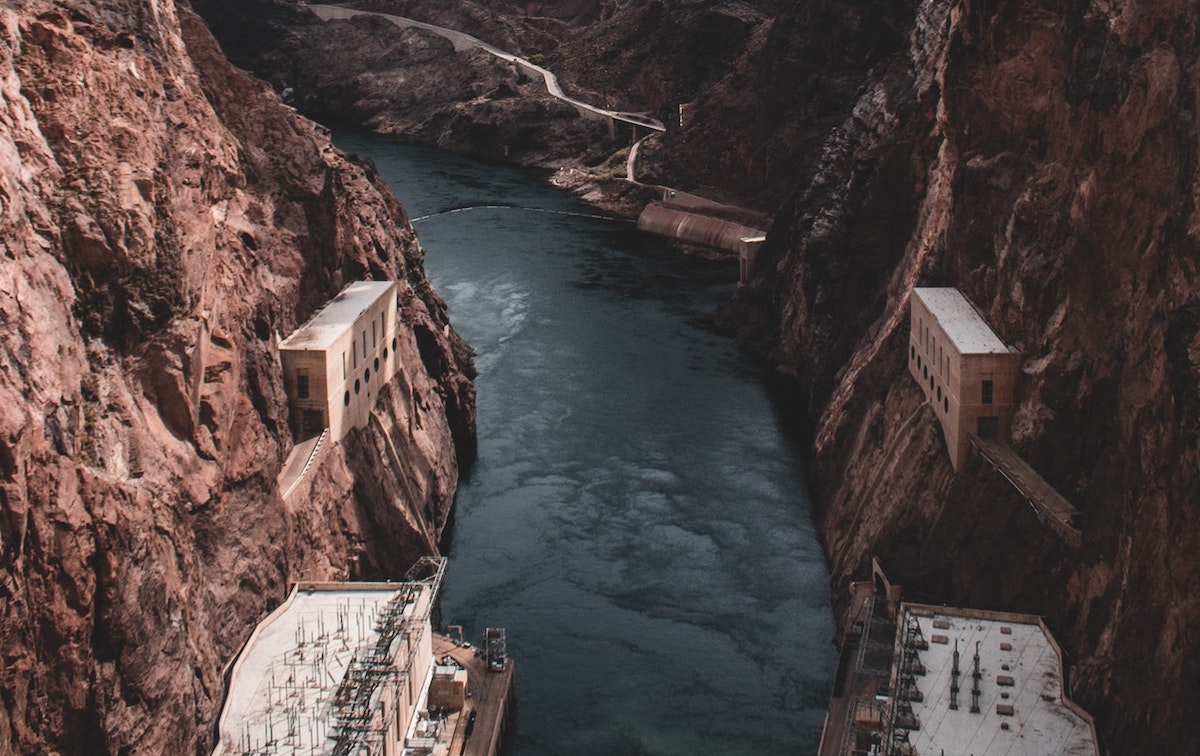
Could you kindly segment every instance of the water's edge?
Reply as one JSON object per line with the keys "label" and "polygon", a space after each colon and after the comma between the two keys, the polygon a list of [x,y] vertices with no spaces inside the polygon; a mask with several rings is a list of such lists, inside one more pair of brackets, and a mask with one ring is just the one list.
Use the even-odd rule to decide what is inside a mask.
{"label": "water's edge", "polygon": [[800,460],[783,432],[760,376],[729,341],[697,326],[696,320],[730,294],[737,265],[679,258],[662,242],[641,236],[626,223],[596,218],[594,210],[524,172],[364,134],[339,133],[334,140],[343,149],[371,157],[415,220],[431,280],[448,303],[453,323],[478,352],[479,458],[459,491],[443,614],[478,636],[486,626],[505,626],[518,667],[517,754],[730,754],[815,752],[836,662],[826,565],[812,521]]}

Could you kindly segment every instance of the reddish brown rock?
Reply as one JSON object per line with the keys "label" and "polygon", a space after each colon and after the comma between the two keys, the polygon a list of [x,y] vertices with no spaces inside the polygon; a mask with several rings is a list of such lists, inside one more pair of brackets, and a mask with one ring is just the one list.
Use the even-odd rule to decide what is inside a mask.
{"label": "reddish brown rock", "polygon": [[[1072,656],[1071,694],[1094,713],[1113,753],[1170,753],[1200,737],[1194,702],[1200,697],[1200,610],[1192,585],[1200,574],[1200,530],[1196,526],[1200,487],[1200,316],[1195,113],[1199,20],[1195,4],[1135,2],[1064,10],[1018,2],[922,3],[907,54],[879,68],[848,118],[829,134],[816,175],[776,218],[760,280],[743,290],[735,309],[745,340],[763,350],[793,382],[790,393],[805,416],[814,418],[815,469],[822,529],[837,585],[866,573],[871,555],[879,555],[893,577],[918,597],[959,604],[1043,613]],[[1084,513],[1083,544],[1078,552],[1056,541],[1019,496],[978,458],[954,474],[930,408],[905,372],[908,294],[915,284],[956,286],[978,305],[1002,338],[1022,353],[1012,442],[1026,459]]]}
{"label": "reddish brown rock", "polygon": [[[400,575],[412,558],[435,545],[454,496],[459,460],[473,454],[473,403],[468,350],[448,326],[444,305],[427,281],[405,213],[376,177],[372,166],[337,153],[321,129],[295,115],[264,85],[228,65],[203,24],[184,7],[103,0],[62,4],[32,0],[0,9],[0,350],[0,708],[0,752],[206,752],[222,693],[221,671],[252,627],[296,579]],[[350,279],[392,277],[411,289],[400,347],[404,367],[377,407],[379,421],[330,450],[300,495],[282,501],[275,477],[291,446],[276,342]]]}
{"label": "reddish brown rock", "polygon": [[[824,133],[841,121],[873,67],[903,49],[912,14],[911,4],[877,0],[835,0],[798,4],[766,0],[678,0],[629,3],[610,0],[540,3],[505,0],[360,0],[353,5],[457,29],[546,65],[571,95],[602,107],[650,113],[669,129],[642,145],[637,170],[640,181],[698,190],[703,196],[771,213],[818,162]],[[572,108],[549,99],[540,83],[482,53],[451,51],[449,43],[423,31],[399,30],[383,20],[362,18],[333,24],[317,22],[298,0],[196,0],[196,8],[210,22],[232,59],[290,92],[298,109],[321,120],[352,123],[470,154],[546,166],[599,165],[632,138],[624,125],[612,136],[602,124],[580,118]]]}
{"label": "reddish brown rock", "polygon": [[[346,124],[481,157],[538,165],[558,164],[567,157],[585,154],[609,141],[605,123],[581,117],[574,107],[550,96],[543,80],[480,49],[458,50],[445,38],[420,28],[400,28],[387,19],[366,15],[347,20],[320,21],[297,0],[197,0],[196,8],[209,22],[232,59],[274,84],[302,113],[326,123]],[[372,10],[420,19],[473,33],[501,48],[531,54],[539,45],[526,35],[508,36],[494,11],[469,4],[379,2],[360,4]],[[608,154],[619,145],[607,144]]]}

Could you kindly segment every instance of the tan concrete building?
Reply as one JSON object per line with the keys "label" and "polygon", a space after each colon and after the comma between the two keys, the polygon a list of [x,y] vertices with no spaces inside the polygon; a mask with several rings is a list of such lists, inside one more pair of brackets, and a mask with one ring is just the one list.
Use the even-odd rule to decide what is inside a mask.
{"label": "tan concrete building", "polygon": [[1018,354],[1000,340],[972,304],[955,288],[915,288],[911,298],[911,323],[908,370],[920,386],[941,423],[953,467],[957,470],[965,463],[970,450],[970,436],[1005,439],[1009,436],[1014,405],[1014,390],[1018,365]]}
{"label": "tan concrete building", "polygon": [[349,285],[279,345],[285,388],[289,398],[290,424],[296,437],[301,438],[329,429],[332,442],[340,441],[351,429],[365,425],[379,389],[392,378],[400,365],[396,356],[397,336],[397,300],[395,283],[388,281],[359,281]]}
{"label": "tan concrete building", "polygon": [[459,711],[466,707],[467,671],[456,664],[439,664],[434,667],[433,676],[429,686],[428,698],[430,708]]}
{"label": "tan concrete building", "polygon": [[758,259],[766,239],[766,235],[759,235],[741,238],[738,244],[737,251],[739,259],[739,287],[746,285],[757,271]]}

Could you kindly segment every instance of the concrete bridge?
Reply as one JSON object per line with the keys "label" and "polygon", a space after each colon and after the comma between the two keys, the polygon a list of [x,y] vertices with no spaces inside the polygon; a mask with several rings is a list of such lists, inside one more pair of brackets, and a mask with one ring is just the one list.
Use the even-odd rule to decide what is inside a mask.
{"label": "concrete bridge", "polygon": [[348,8],[336,5],[315,4],[307,6],[317,17],[325,21],[349,19],[361,15],[376,16],[387,20],[401,28],[415,27],[434,33],[450,41],[457,52],[474,48],[482,50],[500,59],[518,66],[526,75],[543,78],[548,94],[572,106],[584,117],[607,120],[611,124],[618,122],[659,132],[666,132],[662,122],[644,113],[617,111],[601,108],[571,97],[564,92],[555,74],[545,68],[509,52],[500,49],[464,32],[430,24],[405,17],[389,14]]}

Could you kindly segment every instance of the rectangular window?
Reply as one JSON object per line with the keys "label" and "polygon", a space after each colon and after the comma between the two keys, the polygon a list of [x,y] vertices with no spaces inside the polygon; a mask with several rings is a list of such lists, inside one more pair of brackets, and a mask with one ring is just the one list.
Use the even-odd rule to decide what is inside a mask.
{"label": "rectangular window", "polygon": [[376,321],[372,320],[372,347],[373,349],[377,347],[377,325]]}
{"label": "rectangular window", "polygon": [[346,352],[343,350],[342,355],[343,379],[345,379],[347,375]]}
{"label": "rectangular window", "polygon": [[365,327],[362,334],[362,355],[364,359],[367,357],[367,345],[366,332]]}
{"label": "rectangular window", "polygon": [[309,398],[309,377],[306,371],[299,371],[297,375],[297,395],[299,399],[305,399]]}
{"label": "rectangular window", "polygon": [[982,383],[982,404],[992,404],[994,400],[994,384],[992,380],[984,380]]}
{"label": "rectangular window", "polygon": [[357,368],[357,363],[358,349],[357,340],[354,340],[354,343],[352,343],[352,362],[351,366],[353,370]]}

